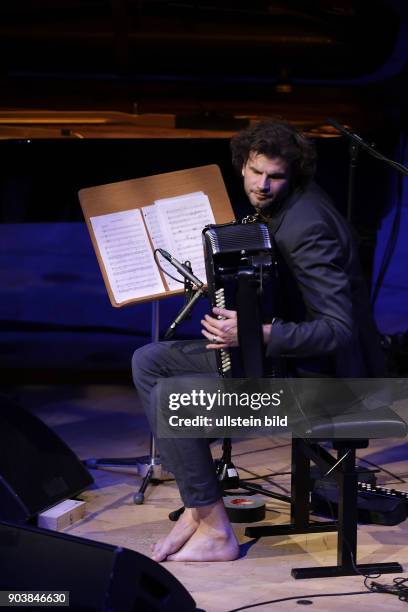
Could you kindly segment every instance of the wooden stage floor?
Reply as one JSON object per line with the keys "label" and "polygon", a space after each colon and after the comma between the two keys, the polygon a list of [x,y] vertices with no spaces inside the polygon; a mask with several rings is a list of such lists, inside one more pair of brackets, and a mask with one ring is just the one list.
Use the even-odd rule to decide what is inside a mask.
{"label": "wooden stage floor", "polygon": [[[360,611],[377,610],[403,610],[405,605],[394,596],[383,594],[366,594],[329,598],[329,594],[365,591],[361,576],[330,579],[294,580],[290,574],[291,568],[336,563],[336,533],[261,538],[256,542],[244,536],[245,524],[234,524],[241,545],[242,557],[234,562],[220,563],[184,563],[168,562],[163,564],[192,594],[198,607],[209,612],[225,612],[243,606],[292,596],[297,598],[290,601],[261,605],[255,610],[298,610],[298,600],[304,600],[312,594],[327,594],[310,600],[313,609],[336,611],[351,606]],[[18,402],[35,413],[63,438],[80,458],[137,456],[147,454],[149,443],[149,430],[135,391],[129,386],[31,386],[11,391]],[[86,518],[66,529],[67,533],[130,548],[148,556],[151,544],[168,532],[171,525],[167,514],[181,505],[175,483],[169,480],[148,489],[144,505],[138,506],[133,503],[133,495],[140,482],[139,475],[96,470],[92,470],[96,485],[80,495],[87,503]],[[254,473],[269,478],[268,488],[281,492],[289,487],[290,445],[288,438],[278,437],[234,440],[233,459],[242,477]],[[358,563],[394,561],[400,562],[408,574],[408,520],[396,526],[360,525],[358,536]],[[379,484],[408,491],[407,440],[374,441],[367,450],[358,451],[358,456],[384,468],[377,475]],[[288,504],[268,498],[267,523],[285,523],[288,519]],[[390,583],[394,575],[383,575],[380,581]],[[216,443],[213,453],[219,457],[219,447]]]}

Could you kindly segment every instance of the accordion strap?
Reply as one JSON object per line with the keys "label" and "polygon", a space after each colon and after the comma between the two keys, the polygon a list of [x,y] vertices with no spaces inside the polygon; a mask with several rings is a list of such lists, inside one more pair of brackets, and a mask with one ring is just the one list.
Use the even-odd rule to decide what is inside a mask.
{"label": "accordion strap", "polygon": [[249,378],[260,378],[264,376],[263,333],[259,297],[259,284],[253,279],[253,273],[246,270],[238,273],[237,305],[238,337],[243,368],[245,376]]}

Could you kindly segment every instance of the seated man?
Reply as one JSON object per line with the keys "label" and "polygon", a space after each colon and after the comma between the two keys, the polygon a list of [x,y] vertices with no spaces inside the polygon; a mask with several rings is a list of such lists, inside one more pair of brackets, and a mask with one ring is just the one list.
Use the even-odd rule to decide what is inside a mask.
{"label": "seated man", "polygon": [[[381,376],[384,371],[383,360],[357,255],[347,223],[330,202],[328,197],[312,180],[315,167],[315,151],[312,143],[291,126],[283,122],[267,121],[248,128],[234,136],[231,142],[233,164],[243,177],[245,191],[254,210],[256,219],[268,224],[278,250],[284,271],[280,273],[286,296],[285,317],[263,325],[263,333],[266,355],[273,357],[286,356],[291,363],[291,371],[300,376],[315,374],[343,377]],[[182,439],[158,439],[158,446],[164,464],[175,475],[185,510],[168,536],[153,546],[153,558],[157,561],[169,560],[192,561],[223,561],[237,559],[239,547],[224,508],[220,487],[216,477],[208,439]],[[155,387],[159,378],[183,375],[216,374],[215,350],[238,345],[236,311],[214,307],[213,312],[202,320],[202,333],[208,341],[164,342],[149,344],[136,351],[132,361],[134,382],[154,433],[156,414]]]}

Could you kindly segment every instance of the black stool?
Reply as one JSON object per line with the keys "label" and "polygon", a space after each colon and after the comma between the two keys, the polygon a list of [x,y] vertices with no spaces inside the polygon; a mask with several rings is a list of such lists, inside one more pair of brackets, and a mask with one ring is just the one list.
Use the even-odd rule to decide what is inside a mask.
{"label": "black stool", "polygon": [[[357,564],[357,509],[358,481],[355,461],[357,448],[367,448],[370,439],[404,437],[407,432],[407,424],[389,408],[383,407],[379,409],[367,411],[361,420],[361,412],[357,417],[347,414],[326,425],[321,422],[311,427],[309,439],[293,438],[292,443],[291,514],[291,521],[289,525],[247,527],[245,533],[248,537],[257,538],[266,536],[338,531],[337,551],[337,565],[305,568],[293,568],[291,573],[294,578],[314,578],[377,573],[399,573],[404,570],[399,563],[393,562],[362,564]],[[339,491],[338,521],[310,522],[310,464],[311,460],[325,473],[331,470],[337,481]],[[320,444],[324,441],[329,441],[338,454],[337,460]],[[360,438],[347,438],[351,431],[365,435]]]}

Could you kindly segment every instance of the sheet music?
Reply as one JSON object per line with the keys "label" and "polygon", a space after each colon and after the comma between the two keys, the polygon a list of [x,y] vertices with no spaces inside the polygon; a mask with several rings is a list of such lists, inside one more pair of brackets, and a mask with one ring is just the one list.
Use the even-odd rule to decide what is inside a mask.
{"label": "sheet music", "polygon": [[155,262],[140,210],[136,209],[92,217],[90,219],[98,246],[115,300],[118,304],[131,299],[162,293],[165,289]]}
{"label": "sheet music", "polygon": [[201,232],[206,225],[215,223],[214,217],[208,197],[202,192],[195,192],[176,197],[163,199],[155,201],[158,211],[158,216],[162,232],[168,237],[168,251],[177,259],[182,262],[189,260],[192,266],[194,275],[206,283],[205,266]]}
{"label": "sheet music", "polygon": [[[160,248],[170,252],[171,247],[165,233],[162,232],[162,230],[158,214],[158,207],[153,204],[153,205],[143,207],[141,210],[144,217],[149,234],[155,250],[156,249]],[[184,283],[184,279],[173,266],[158,253],[157,252],[157,257],[160,263],[161,267],[174,277],[180,279],[181,283]],[[170,290],[179,289],[183,286],[178,282],[166,275],[165,277]]]}

